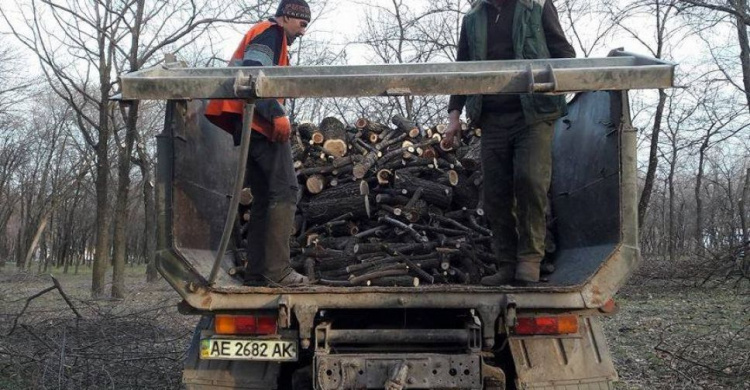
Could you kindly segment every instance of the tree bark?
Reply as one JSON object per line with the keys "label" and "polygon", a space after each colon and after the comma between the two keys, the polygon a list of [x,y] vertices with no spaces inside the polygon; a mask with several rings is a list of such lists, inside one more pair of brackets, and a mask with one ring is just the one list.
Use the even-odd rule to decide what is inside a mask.
{"label": "tree bark", "polygon": [[676,246],[675,227],[675,195],[674,180],[677,155],[677,147],[674,142],[676,142],[673,138],[672,149],[673,149],[667,181],[669,194],[668,205],[668,254],[671,263],[674,263],[675,259]]}
{"label": "tree bark", "polygon": [[[118,158],[119,156],[117,197],[114,218],[113,252],[114,252],[112,294],[112,298],[124,298],[126,290],[124,281],[125,265],[127,261],[127,230],[128,212],[127,208],[131,181],[130,175],[133,146],[136,137],[139,106],[139,101],[127,103],[127,113],[124,107],[120,106],[125,126],[125,137],[123,146],[118,144]],[[141,29],[143,26],[144,0],[137,0],[135,3],[134,22],[130,32],[130,51],[128,57],[130,72],[140,70],[139,57],[139,45]]]}
{"label": "tree bark", "polygon": [[[743,189],[739,205],[741,227],[743,238],[743,245],[747,246],[750,241],[750,236],[747,205],[750,198],[750,168],[747,168],[745,175]],[[743,253],[744,258],[748,258],[747,249]]]}
{"label": "tree bark", "polygon": [[709,137],[707,135],[699,150],[698,172],[696,176],[696,181],[694,190],[696,205],[696,222],[694,239],[696,244],[696,250],[699,256],[703,254],[704,247],[703,230],[703,210],[702,185],[704,173],[705,154],[708,146]]}
{"label": "tree bark", "polygon": [[639,228],[642,227],[648,207],[654,183],[658,162],[658,143],[663,117],[664,109],[666,104],[667,94],[663,89],[659,89],[659,99],[654,119],[654,124],[652,128],[648,167],[646,176],[638,207],[638,218]]}
{"label": "tree bark", "polygon": [[[740,59],[743,75],[744,93],[746,98],[748,111],[750,111],[750,43],[748,37],[747,25],[745,24],[745,20],[739,16],[735,16],[740,48]],[[746,15],[748,7],[747,0],[736,0],[734,3],[737,12]]]}
{"label": "tree bark", "polygon": [[394,187],[397,189],[406,189],[409,194],[413,194],[418,188],[422,188],[423,192],[422,199],[435,206],[445,209],[449,208],[452,201],[453,191],[452,187],[445,186],[434,182],[399,173],[397,171],[394,181]]}
{"label": "tree bark", "polygon": [[127,260],[127,252],[128,200],[131,181],[130,176],[132,151],[135,137],[139,105],[137,101],[130,104],[127,113],[122,112],[126,123],[124,144],[118,147],[118,181],[114,219],[113,250],[113,277],[111,294],[113,298],[124,298],[126,293],[125,282],[125,267]]}

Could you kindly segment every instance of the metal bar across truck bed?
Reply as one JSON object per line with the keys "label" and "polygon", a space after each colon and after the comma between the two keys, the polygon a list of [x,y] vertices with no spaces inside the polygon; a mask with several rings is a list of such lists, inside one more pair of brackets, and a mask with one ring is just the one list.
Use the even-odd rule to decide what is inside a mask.
{"label": "metal bar across truck bed", "polygon": [[204,68],[155,67],[121,76],[122,98],[126,100],[159,99],[227,99],[376,96],[525,93],[561,93],[582,91],[668,88],[673,85],[675,64],[622,51],[613,51],[608,58],[586,58],[410,64],[349,66],[246,67]]}

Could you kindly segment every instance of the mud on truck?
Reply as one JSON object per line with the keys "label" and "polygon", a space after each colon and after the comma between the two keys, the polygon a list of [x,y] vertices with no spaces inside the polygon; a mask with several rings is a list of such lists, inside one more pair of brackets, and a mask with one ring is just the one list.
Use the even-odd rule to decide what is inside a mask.
{"label": "mud on truck", "polygon": [[[186,68],[171,60],[162,66],[122,75],[122,104],[141,99],[168,99],[164,130],[157,138],[157,269],[183,299],[178,308],[183,314],[201,316],[184,365],[183,382],[188,389],[467,389],[611,389],[617,376],[599,319],[615,311],[613,297],[639,263],[637,217],[636,132],[631,123],[627,90],[672,87],[676,65],[616,49],[604,58],[497,61],[432,64],[247,68]],[[418,287],[313,285],[281,288],[244,286],[236,271],[236,247],[234,230],[250,137],[244,133],[240,147],[235,147],[231,136],[208,123],[202,114],[207,99],[243,99],[246,118],[251,118],[255,99],[472,94],[497,93],[575,93],[567,115],[557,121],[553,144],[553,172],[551,200],[557,226],[555,268],[547,283],[526,287],[455,284],[423,284]]]}

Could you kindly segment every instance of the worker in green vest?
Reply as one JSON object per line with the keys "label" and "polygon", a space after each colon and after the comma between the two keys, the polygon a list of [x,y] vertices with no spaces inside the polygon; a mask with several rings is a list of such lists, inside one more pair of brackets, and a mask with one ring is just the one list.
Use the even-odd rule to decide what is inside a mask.
{"label": "worker in green vest", "polygon": [[[464,107],[470,123],[482,129],[481,154],[484,179],[484,207],[493,232],[493,247],[497,263],[497,273],[482,279],[483,285],[525,284],[540,281],[540,265],[545,253],[547,195],[551,179],[551,146],[554,121],[567,113],[567,108],[564,96],[532,94],[508,95],[493,95],[451,96],[449,104],[449,124],[445,142],[450,148],[461,136],[460,114]],[[575,50],[567,40],[561,27],[557,11],[551,0],[479,0],[463,19],[457,55],[457,61],[470,61],[563,58],[575,58]]]}

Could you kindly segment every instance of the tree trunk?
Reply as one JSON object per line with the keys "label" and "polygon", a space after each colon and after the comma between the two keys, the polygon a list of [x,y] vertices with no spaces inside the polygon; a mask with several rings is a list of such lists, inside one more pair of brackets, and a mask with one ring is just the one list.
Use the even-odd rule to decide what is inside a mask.
{"label": "tree trunk", "polygon": [[34,253],[49,220],[49,216],[46,212],[42,217],[37,227],[36,231],[26,252],[25,251],[25,255],[23,264],[27,265],[31,265],[31,259]]}
{"label": "tree trunk", "polygon": [[648,208],[649,202],[653,188],[655,176],[658,164],[658,143],[665,105],[666,105],[667,95],[663,89],[659,89],[659,100],[654,119],[654,124],[652,129],[648,168],[638,207],[638,218],[639,228],[641,228]]}
{"label": "tree trunk", "polygon": [[747,252],[750,241],[750,233],[748,223],[748,214],[747,205],[750,198],[750,167],[746,169],[743,189],[739,205],[740,220],[743,240],[742,244],[746,250],[742,251],[743,261],[743,266],[747,267],[749,263],[745,262],[749,257]]}
{"label": "tree trunk", "polygon": [[109,164],[108,149],[110,133],[109,135],[109,128],[108,113],[104,104],[102,104],[100,116],[99,140],[96,148],[97,162],[95,186],[96,196],[96,238],[95,251],[92,274],[92,297],[96,298],[100,298],[104,296],[105,277],[110,259],[109,231],[110,221],[108,217],[108,204]]}
{"label": "tree trunk", "polygon": [[694,237],[696,245],[696,251],[699,256],[703,255],[704,246],[703,235],[703,200],[701,192],[704,173],[705,154],[708,144],[708,136],[699,149],[699,153],[698,172],[696,176],[696,181],[694,190],[696,203],[696,218],[695,235]]}
{"label": "tree trunk", "polygon": [[123,115],[126,121],[125,130],[125,143],[118,148],[118,182],[114,220],[113,251],[113,281],[111,294],[113,298],[124,298],[126,292],[124,275],[127,256],[127,236],[128,214],[127,206],[131,181],[130,176],[132,151],[135,138],[139,103],[134,102],[129,105],[127,116]]}
{"label": "tree trunk", "polygon": [[677,154],[676,146],[673,141],[673,149],[668,178],[668,189],[669,193],[668,206],[668,235],[669,233],[668,242],[668,251],[670,263],[674,263],[675,259],[675,245],[676,241],[675,232],[675,210],[674,203],[675,199],[674,179]]}
{"label": "tree trunk", "polygon": [[[744,91],[747,103],[747,107],[750,111],[750,43],[748,39],[748,34],[747,27],[743,20],[739,16],[735,18],[737,27],[740,49],[740,58],[743,76]],[[737,0],[735,3],[736,10],[740,13],[745,13],[748,7],[747,0]]]}
{"label": "tree trunk", "polygon": [[146,278],[148,283],[152,283],[158,280],[158,274],[155,263],[155,248],[156,234],[154,194],[153,180],[151,176],[151,171],[144,145],[138,140],[137,151],[140,163],[139,166],[143,180],[144,214],[144,256],[147,266]]}

